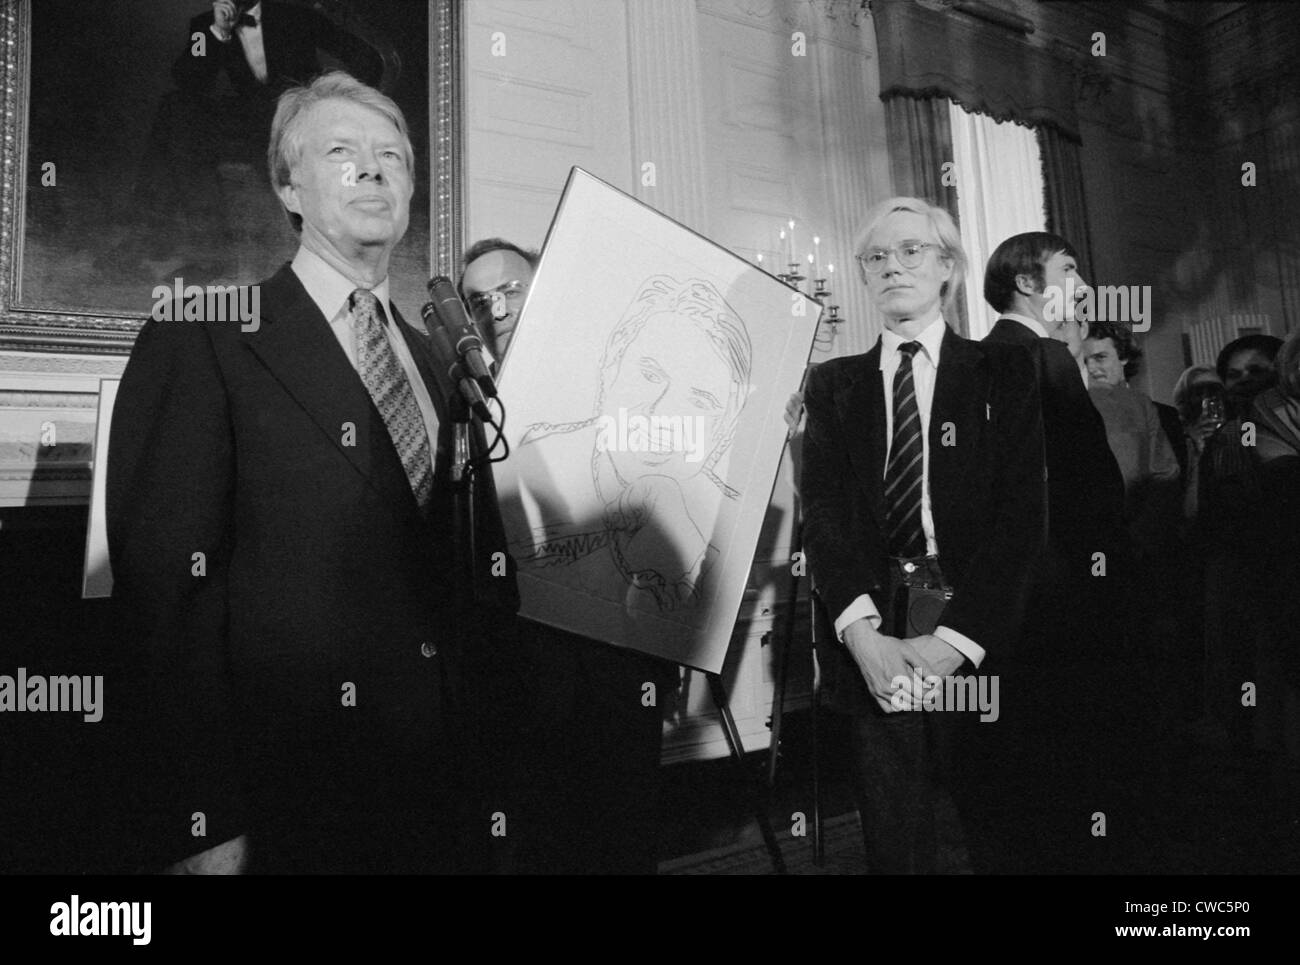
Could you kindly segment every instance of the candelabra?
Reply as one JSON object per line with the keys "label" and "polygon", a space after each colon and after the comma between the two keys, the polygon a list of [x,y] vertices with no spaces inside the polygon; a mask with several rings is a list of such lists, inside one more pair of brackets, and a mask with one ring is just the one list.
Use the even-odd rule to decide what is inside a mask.
{"label": "candelabra", "polygon": [[[792,220],[780,229],[780,256],[786,259],[785,269],[776,271],[776,277],[794,289],[808,296],[822,306],[823,311],[814,341],[815,347],[820,351],[828,351],[832,346],[840,324],[846,320],[840,316],[840,306],[828,303],[834,297],[830,286],[834,273],[834,265],[827,263],[825,273],[820,258],[820,237],[813,236],[813,251],[806,255],[806,265],[797,260],[794,234],[795,224]],[[763,255],[759,252],[757,259],[759,266],[763,267]],[[811,281],[811,290],[806,290],[803,283]]]}

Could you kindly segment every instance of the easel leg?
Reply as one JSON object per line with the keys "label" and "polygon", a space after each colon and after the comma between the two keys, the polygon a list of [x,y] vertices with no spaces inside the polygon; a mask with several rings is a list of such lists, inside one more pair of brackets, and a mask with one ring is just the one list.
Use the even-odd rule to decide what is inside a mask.
{"label": "easel leg", "polygon": [[[729,706],[729,700],[720,675],[711,673],[706,675],[709,681],[711,693],[723,725],[724,732],[739,774],[746,784],[750,784],[751,778],[744,765],[744,749]],[[774,871],[778,874],[786,874],[785,863],[761,797],[751,783],[751,793],[757,799],[754,811],[760,830],[772,861]]]}
{"label": "easel leg", "polygon": [[821,752],[819,740],[819,727],[821,676],[815,646],[811,653],[813,679],[811,701],[811,735],[813,814],[812,829],[813,859],[815,866],[822,867],[824,863],[824,844],[821,819],[821,788],[820,784]]}
{"label": "easel leg", "polygon": [[[796,565],[792,570],[786,604],[786,621],[780,641],[780,652],[777,656],[771,719],[771,738],[768,767],[768,787],[774,789],[780,753],[785,698],[789,669],[789,657],[794,645],[797,606],[800,581],[800,569]],[[802,550],[802,518],[796,497],[794,512],[795,518],[792,545],[793,551],[796,555]],[[777,638],[774,633],[771,638],[775,644]]]}

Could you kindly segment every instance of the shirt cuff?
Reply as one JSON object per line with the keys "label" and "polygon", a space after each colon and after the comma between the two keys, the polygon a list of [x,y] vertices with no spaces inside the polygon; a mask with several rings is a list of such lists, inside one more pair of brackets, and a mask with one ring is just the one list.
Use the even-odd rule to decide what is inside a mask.
{"label": "shirt cuff", "polygon": [[881,618],[877,608],[869,595],[863,594],[856,598],[840,615],[833,624],[838,639],[843,643],[843,632],[851,624],[864,617],[870,620],[873,629],[878,629],[881,623]]}
{"label": "shirt cuff", "polygon": [[984,649],[964,635],[946,626],[941,625],[935,629],[933,635],[947,643],[960,653],[978,669],[986,654]]}
{"label": "shirt cuff", "polygon": [[229,43],[233,36],[233,31],[229,33],[223,34],[214,22],[209,28],[212,34],[222,43]]}

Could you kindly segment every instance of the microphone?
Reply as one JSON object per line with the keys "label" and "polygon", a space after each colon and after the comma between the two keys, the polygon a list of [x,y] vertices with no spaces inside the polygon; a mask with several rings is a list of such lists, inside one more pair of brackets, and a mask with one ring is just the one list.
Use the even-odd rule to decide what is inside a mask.
{"label": "microphone", "polygon": [[467,372],[478,384],[487,396],[497,398],[497,390],[485,356],[483,343],[471,322],[452,281],[447,276],[436,276],[428,284],[433,313],[442,329],[446,332],[455,354],[463,364]]}
{"label": "microphone", "polygon": [[421,309],[421,316],[430,335],[430,346],[434,363],[433,368],[438,390],[444,399],[450,404],[458,390],[450,375],[450,369],[455,360],[454,353],[448,353],[445,357],[441,347],[433,342],[432,333],[440,330],[433,316],[433,303],[426,303]]}
{"label": "microphone", "polygon": [[446,330],[438,326],[430,316],[436,314],[437,308],[432,302],[423,307],[422,312],[438,364],[438,381],[449,402],[458,391],[466,403],[483,422],[490,422],[492,418],[485,396],[478,382],[469,376],[465,368],[458,359]]}

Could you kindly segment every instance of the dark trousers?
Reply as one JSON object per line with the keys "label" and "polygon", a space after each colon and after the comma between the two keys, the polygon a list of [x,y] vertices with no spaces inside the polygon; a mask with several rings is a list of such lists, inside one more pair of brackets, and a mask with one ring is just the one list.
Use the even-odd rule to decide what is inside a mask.
{"label": "dark trousers", "polygon": [[[506,788],[517,816],[514,844],[501,869],[521,874],[654,874],[657,869],[657,815],[664,702],[676,684],[677,666],[643,654],[595,642],[548,627],[521,620],[527,697],[515,747],[519,757],[512,788]],[[655,684],[655,701],[649,706],[644,688],[647,683]]]}
{"label": "dark trousers", "polygon": [[854,794],[859,810],[870,872],[884,874],[930,874],[940,870],[939,815],[944,796],[953,792],[952,746],[960,725],[951,713],[901,712],[889,714],[882,712],[856,714],[850,725],[851,774]]}

